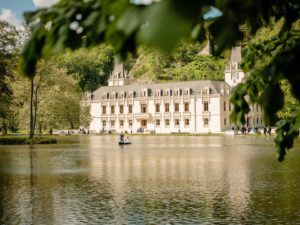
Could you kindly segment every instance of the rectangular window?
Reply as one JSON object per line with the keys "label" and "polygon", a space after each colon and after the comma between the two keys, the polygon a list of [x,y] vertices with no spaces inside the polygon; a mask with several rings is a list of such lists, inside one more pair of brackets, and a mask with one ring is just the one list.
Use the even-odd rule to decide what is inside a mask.
{"label": "rectangular window", "polygon": [[184,122],[185,126],[189,126],[189,121],[190,123],[189,119],[185,119]]}
{"label": "rectangular window", "polygon": [[174,107],[174,111],[177,112],[179,112],[179,103],[175,103]]}
{"label": "rectangular window", "polygon": [[204,118],[204,126],[208,126],[209,124],[209,119],[208,118]]}
{"label": "rectangular window", "polygon": [[169,119],[165,119],[165,126],[169,126],[170,124],[170,120]]}
{"label": "rectangular window", "polygon": [[114,114],[115,112],[115,106],[112,105],[111,108],[111,114]]}
{"label": "rectangular window", "polygon": [[160,112],[160,104],[157,103],[155,106],[155,112],[158,112],[156,113]]}
{"label": "rectangular window", "polygon": [[120,127],[123,127],[124,125],[124,120],[120,120]]}
{"label": "rectangular window", "polygon": [[184,111],[187,112],[189,111],[189,104],[190,103],[186,102],[184,104]]}
{"label": "rectangular window", "polygon": [[103,120],[102,122],[102,126],[105,127],[106,127],[106,120]]}
{"label": "rectangular window", "polygon": [[132,105],[130,105],[132,104],[128,105],[128,113],[132,113]]}
{"label": "rectangular window", "polygon": [[209,109],[209,105],[207,101],[205,101],[204,104],[204,111],[208,111]]}
{"label": "rectangular window", "polygon": [[227,122],[226,118],[225,117],[224,122],[225,127]]}
{"label": "rectangular window", "polygon": [[120,114],[123,114],[124,112],[124,106],[122,105],[120,105]]}
{"label": "rectangular window", "polygon": [[111,120],[111,127],[114,127],[115,125],[115,121],[113,120]]}
{"label": "rectangular window", "polygon": [[156,125],[159,126],[160,126],[160,120],[158,119],[156,119]]}
{"label": "rectangular window", "polygon": [[102,106],[102,114],[106,114],[106,106]]}
{"label": "rectangular window", "polygon": [[175,122],[175,126],[179,126],[180,121],[178,120],[180,119],[175,119],[174,124]]}
{"label": "rectangular window", "polygon": [[226,102],[224,100],[223,106],[225,112],[226,110]]}
{"label": "rectangular window", "polygon": [[129,120],[129,123],[128,121],[130,128],[133,124],[132,120]]}
{"label": "rectangular window", "polygon": [[165,112],[169,112],[169,103],[165,103]]}
{"label": "rectangular window", "polygon": [[141,107],[141,113],[146,113],[147,111],[147,105],[146,104],[142,104]]}

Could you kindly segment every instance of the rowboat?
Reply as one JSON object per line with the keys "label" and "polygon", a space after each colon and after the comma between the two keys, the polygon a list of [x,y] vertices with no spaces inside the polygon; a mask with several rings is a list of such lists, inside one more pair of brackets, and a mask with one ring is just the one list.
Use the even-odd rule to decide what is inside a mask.
{"label": "rowboat", "polygon": [[119,143],[118,141],[119,145],[127,145],[132,143],[129,141],[119,141]]}

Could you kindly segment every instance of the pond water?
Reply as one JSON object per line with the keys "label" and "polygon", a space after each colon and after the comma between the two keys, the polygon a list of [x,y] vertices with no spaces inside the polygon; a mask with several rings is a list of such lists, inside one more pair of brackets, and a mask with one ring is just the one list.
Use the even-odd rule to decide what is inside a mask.
{"label": "pond water", "polygon": [[118,136],[74,136],[75,141],[67,144],[28,146],[0,146],[0,225],[31,224],[41,225],[118,224],[260,224],[300,224],[300,147],[300,143],[290,152],[283,163],[277,162],[272,139],[263,137],[227,137],[217,136],[213,137],[169,136],[131,136],[133,144],[126,146],[117,146]]}

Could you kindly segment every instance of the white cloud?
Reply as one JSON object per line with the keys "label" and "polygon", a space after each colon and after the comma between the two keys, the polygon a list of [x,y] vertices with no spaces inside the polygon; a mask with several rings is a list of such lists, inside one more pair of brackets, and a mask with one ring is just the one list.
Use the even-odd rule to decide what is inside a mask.
{"label": "white cloud", "polygon": [[51,6],[57,2],[59,1],[57,0],[32,0],[35,6],[38,7],[42,8],[43,7],[47,7]]}
{"label": "white cloud", "polygon": [[0,14],[0,20],[6,21],[7,22],[13,25],[17,25],[21,24],[21,20],[19,20],[15,14],[14,14],[12,10],[8,9],[4,9],[6,8],[2,9],[1,13]]}

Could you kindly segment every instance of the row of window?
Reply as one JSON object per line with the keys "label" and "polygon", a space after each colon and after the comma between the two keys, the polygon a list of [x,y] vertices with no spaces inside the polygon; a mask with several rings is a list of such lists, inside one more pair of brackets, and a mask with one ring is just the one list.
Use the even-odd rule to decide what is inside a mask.
{"label": "row of window", "polygon": [[[203,123],[206,127],[209,123],[209,119],[208,118],[204,118]],[[165,123],[164,123],[166,127],[169,127],[170,125],[170,119],[165,119]],[[174,119],[174,124],[175,126],[179,126],[180,124],[180,120],[178,119]],[[185,126],[189,126],[190,124],[190,120],[188,119],[184,119],[184,124]],[[162,125],[161,124],[161,120],[160,119],[156,119],[155,121],[155,125],[158,126]],[[120,127],[124,127],[124,120],[119,120],[119,125]],[[115,125],[115,120],[111,120],[110,123],[111,127],[114,127]],[[107,126],[107,122],[108,121],[104,120],[102,122],[103,127],[105,127]],[[132,127],[133,123],[132,120],[129,120],[128,123],[129,127]]]}
{"label": "row of window", "polygon": [[[159,103],[155,104],[155,112],[157,113],[161,112],[161,104],[157,104]],[[186,102],[184,104],[184,112],[189,112],[190,109],[189,104],[190,103]],[[170,112],[170,105],[169,103],[165,103],[164,106],[164,112]],[[147,113],[147,106],[146,104],[142,104],[141,107],[141,113]],[[204,101],[203,106],[204,111],[209,111],[209,103]],[[174,106],[174,112],[179,112],[179,103],[175,103]],[[115,114],[115,107],[116,106],[112,105],[110,107],[110,112],[111,114]],[[119,108],[119,113],[122,114],[124,113],[124,105],[120,105]],[[104,104],[102,107],[102,114],[106,114],[107,112],[107,108]],[[128,113],[132,113],[132,104],[128,105]],[[226,107],[225,104],[224,106]]]}
{"label": "row of window", "polygon": [[140,96],[140,97],[155,96],[177,96],[188,95],[192,94],[192,89],[188,89],[190,88],[184,90],[180,89],[174,90],[170,89],[166,90],[160,90],[160,89],[153,92],[153,90],[149,89],[142,90],[141,92],[132,91],[128,93],[126,92],[120,92],[122,93],[115,92],[109,93],[105,93],[102,95],[102,99],[107,99],[130,98],[134,98]]}
{"label": "row of window", "polygon": [[[262,111],[262,110],[256,103],[256,105],[251,107],[251,109],[250,107],[251,111],[255,111],[255,107],[256,108],[256,112]],[[223,110],[226,111],[227,109],[226,105],[227,107],[226,101],[224,101],[223,106]],[[231,111],[231,103],[228,103],[228,110]]]}

